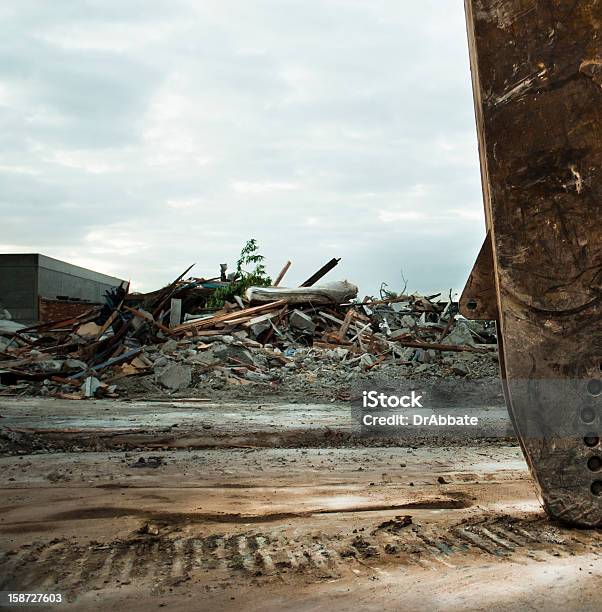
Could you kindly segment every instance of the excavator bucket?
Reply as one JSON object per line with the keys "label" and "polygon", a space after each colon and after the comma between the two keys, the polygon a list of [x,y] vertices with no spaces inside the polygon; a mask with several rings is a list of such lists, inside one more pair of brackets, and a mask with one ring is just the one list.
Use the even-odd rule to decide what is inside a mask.
{"label": "excavator bucket", "polygon": [[469,319],[497,319],[502,378],[508,409],[529,467],[536,481],[545,510],[552,517],[583,527],[602,526],[602,171],[602,0],[465,0],[487,230],[486,239],[460,301],[460,312]]}

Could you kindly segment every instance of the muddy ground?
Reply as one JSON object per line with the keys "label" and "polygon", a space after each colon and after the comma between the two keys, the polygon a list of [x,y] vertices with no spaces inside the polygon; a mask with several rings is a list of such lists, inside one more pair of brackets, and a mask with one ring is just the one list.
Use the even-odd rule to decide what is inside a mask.
{"label": "muddy ground", "polygon": [[543,512],[503,407],[495,404],[469,408],[487,427],[487,436],[473,437],[455,430],[438,435],[416,429],[394,440],[358,435],[348,403],[311,404],[276,400],[222,402],[211,398],[124,402],[2,398],[0,405],[0,490],[0,590],[62,592],[69,601],[56,609],[91,610],[199,610],[516,610],[600,610],[598,588],[602,571],[602,532],[571,529],[549,521]]}

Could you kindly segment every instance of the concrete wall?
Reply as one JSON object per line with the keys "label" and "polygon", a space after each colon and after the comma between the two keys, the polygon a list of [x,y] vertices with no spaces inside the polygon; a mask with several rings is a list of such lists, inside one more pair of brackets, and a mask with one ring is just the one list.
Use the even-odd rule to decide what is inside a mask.
{"label": "concrete wall", "polygon": [[95,303],[103,303],[105,291],[119,285],[122,280],[48,257],[39,254],[38,259],[38,295],[45,298],[55,299],[59,296],[66,296],[80,300],[85,300]]}
{"label": "concrete wall", "polygon": [[0,255],[0,302],[12,315],[14,319],[30,323],[37,321],[37,255],[32,254],[24,255]]}
{"label": "concrete wall", "polygon": [[93,303],[103,303],[105,291],[119,285],[122,281],[116,278],[38,254],[0,255],[0,301],[11,313],[15,320],[31,323],[38,320],[38,297],[53,299],[63,296]]}

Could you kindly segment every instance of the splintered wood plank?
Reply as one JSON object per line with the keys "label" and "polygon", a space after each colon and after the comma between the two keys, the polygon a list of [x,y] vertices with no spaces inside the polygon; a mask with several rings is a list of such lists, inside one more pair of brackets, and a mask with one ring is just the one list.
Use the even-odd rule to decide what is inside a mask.
{"label": "splintered wood plank", "polygon": [[172,329],[173,332],[180,332],[194,328],[198,329],[206,327],[211,327],[217,323],[228,322],[269,310],[281,307],[286,304],[283,300],[279,300],[273,302],[250,308],[212,317],[211,318],[195,320],[177,326]]}

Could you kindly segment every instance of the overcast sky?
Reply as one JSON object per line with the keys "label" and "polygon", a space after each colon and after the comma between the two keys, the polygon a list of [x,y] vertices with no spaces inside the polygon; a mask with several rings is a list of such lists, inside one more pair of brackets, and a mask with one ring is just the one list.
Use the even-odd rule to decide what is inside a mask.
{"label": "overcast sky", "polygon": [[234,263],[244,241],[256,237],[274,277],[288,258],[294,262],[284,284],[299,283],[334,255],[343,259],[328,280],[347,279],[359,285],[362,293],[377,293],[381,280],[399,290],[402,271],[410,290],[428,291],[462,287],[485,234],[462,0],[126,0],[10,0],[0,3],[0,210],[2,221],[0,252],[38,252],[133,281],[133,289],[150,290],[164,285],[195,261],[195,276],[217,276],[220,262]]}

